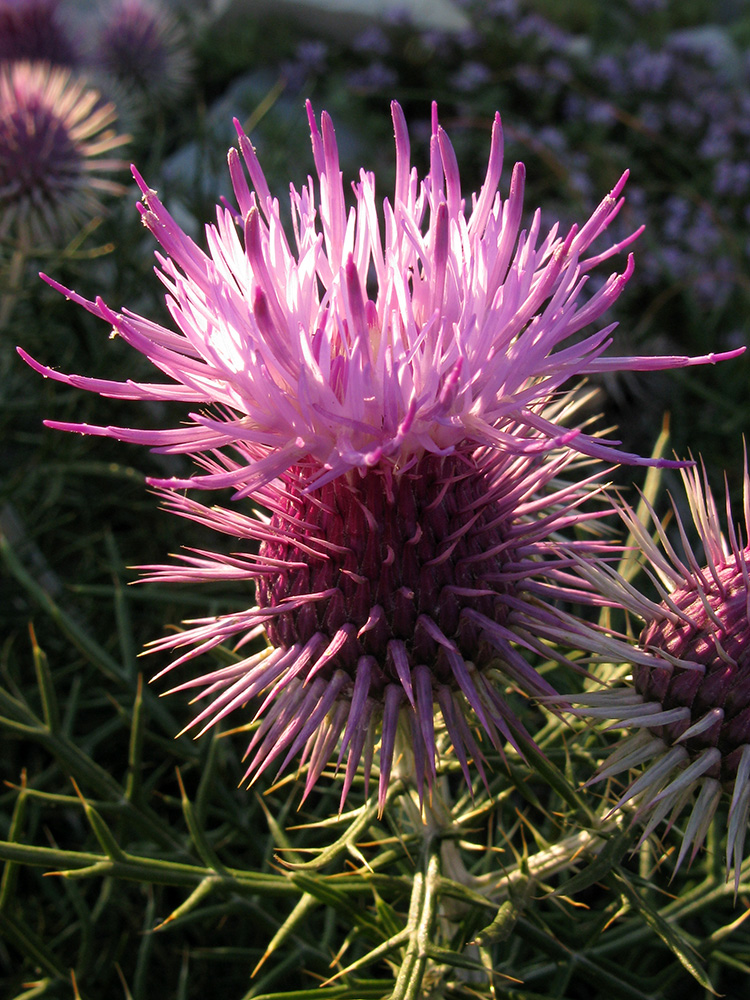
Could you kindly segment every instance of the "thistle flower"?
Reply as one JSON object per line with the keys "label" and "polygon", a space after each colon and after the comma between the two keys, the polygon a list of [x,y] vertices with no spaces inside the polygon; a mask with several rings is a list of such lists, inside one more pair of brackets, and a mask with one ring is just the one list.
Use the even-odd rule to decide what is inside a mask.
{"label": "thistle flower", "polygon": [[180,26],[170,13],[155,3],[144,0],[122,0],[109,10],[97,36],[95,56],[98,65],[131,92],[149,100],[168,103],[179,97],[189,82],[191,65],[191,58]]}
{"label": "thistle flower", "polygon": [[[594,780],[601,780],[638,766],[647,767],[618,800],[615,810],[632,800],[639,802],[635,817],[646,821],[641,843],[667,816],[670,829],[686,808],[690,811],[677,860],[677,869],[689,852],[691,862],[704,840],[724,791],[731,793],[726,853],[727,875],[733,867],[737,886],[750,806],[750,488],[746,460],[744,486],[744,535],[733,523],[728,491],[726,499],[727,535],[723,534],[716,505],[706,478],[695,467],[681,470],[690,512],[701,543],[702,557],[693,552],[679,508],[673,503],[682,553],[677,552],[651,506],[645,504],[657,530],[654,539],[629,506],[623,506],[623,518],[646,561],[647,571],[657,586],[660,601],[651,601],[628,585],[617,573],[601,564],[580,565],[580,573],[607,602],[625,609],[645,621],[637,649],[630,651],[633,686],[592,693],[574,699],[579,714],[613,720],[613,727],[632,731],[616,748]],[[601,650],[614,659],[627,653],[616,640],[602,642]]]}
{"label": "thistle flower", "polygon": [[11,234],[23,242],[35,244],[56,241],[72,232],[75,227],[102,210],[99,193],[122,193],[122,186],[99,174],[122,168],[122,161],[100,157],[123,144],[127,140],[108,127],[116,120],[114,106],[99,104],[99,94],[68,70],[51,68],[45,63],[16,62],[0,66],[0,239]]}
{"label": "thistle flower", "polygon": [[[210,405],[174,429],[152,430],[48,422],[49,426],[146,444],[166,453],[190,453],[203,471],[187,478],[154,479],[171,510],[239,540],[231,556],[195,550],[171,566],[145,567],[154,579],[253,581],[258,605],[240,613],[197,620],[188,631],[157,641],[156,650],[183,650],[167,671],[230,639],[239,651],[264,634],[267,648],[179,685],[207,703],[191,725],[206,728],[261,696],[247,777],[253,779],[273,763],[283,769],[297,754],[307,766],[306,795],[330,759],[344,769],[342,803],[361,764],[368,779],[379,737],[379,803],[384,801],[400,728],[413,744],[415,780],[420,790],[436,775],[437,714],[467,778],[469,756],[482,765],[475,725],[495,747],[527,737],[503,690],[509,686],[536,696],[552,692],[528,659],[558,655],[547,644],[567,631],[552,601],[568,594],[570,554],[559,555],[559,540],[572,524],[585,530],[572,549],[585,560],[599,553],[603,544],[584,532],[603,511],[595,504],[596,474],[581,480],[581,460],[644,461],[568,423],[577,398],[560,387],[586,373],[680,366],[719,358],[606,358],[612,326],[578,337],[617,297],[633,270],[633,259],[585,299],[585,273],[628,245],[636,235],[587,257],[588,249],[620,209],[625,175],[582,227],[540,235],[540,213],[520,232],[525,168],[516,164],[505,201],[497,191],[503,162],[500,116],[494,122],[486,180],[466,211],[455,154],[434,108],[429,174],[421,181],[410,165],[409,138],[401,108],[393,103],[397,173],[394,198],[377,213],[374,176],[362,170],[347,210],[332,120],[307,108],[320,198],[316,208],[314,181],[291,193],[293,250],[253,147],[238,125],[239,149],[229,151],[229,168],[239,212],[223,205],[206,231],[207,255],[184,234],[137,172],[143,221],[166,251],[159,259],[175,330],[52,285],[105,321],[172,381],[165,383],[120,383],[59,373],[23,356],[40,372],[64,383],[114,397]],[[205,506],[179,492],[229,488],[269,513]]]}
{"label": "thistle flower", "polygon": [[54,65],[75,66],[80,60],[80,54],[62,23],[57,16],[58,0],[0,0],[0,60],[27,61],[44,61]]}

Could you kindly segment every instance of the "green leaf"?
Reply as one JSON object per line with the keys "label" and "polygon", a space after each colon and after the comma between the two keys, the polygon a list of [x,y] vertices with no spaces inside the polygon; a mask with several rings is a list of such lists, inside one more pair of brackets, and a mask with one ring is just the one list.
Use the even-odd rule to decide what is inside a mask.
{"label": "green leaf", "polygon": [[29,629],[32,646],[32,652],[37,680],[41,697],[44,721],[48,729],[52,732],[56,732],[60,725],[60,717],[58,704],[47,657],[43,650],[38,645],[33,627],[30,624]]}
{"label": "green leaf", "polygon": [[59,980],[67,979],[66,973],[62,965],[57,963],[46,944],[39,939],[32,929],[28,927],[24,921],[17,916],[11,918],[4,913],[0,911],[0,935],[15,947],[20,953],[28,958],[33,966],[36,966]]}
{"label": "green leaf", "polygon": [[717,994],[700,962],[700,956],[682,934],[677,926],[667,920],[647,901],[641,895],[622,873],[612,871],[610,878],[617,888],[641,915],[650,928],[654,930],[693,978],[706,990],[715,995]]}
{"label": "green leaf", "polygon": [[86,817],[99,844],[107,857],[116,862],[126,860],[126,856],[118,844],[116,839],[101,816],[82,794],[74,780],[73,782],[75,790],[83,806]]}
{"label": "green leaf", "polygon": [[179,768],[176,773],[181,795],[181,802],[184,815],[192,841],[201,860],[208,867],[219,872],[223,872],[224,868],[213,847],[208,840],[201,824],[197,821],[192,804],[187,795]]}
{"label": "green leaf", "polygon": [[304,893],[295,905],[292,911],[275,934],[267,946],[261,958],[256,965],[252,972],[252,976],[254,977],[272,953],[280,947],[302,922],[319,904],[318,900],[309,893]]}
{"label": "green leaf", "polygon": [[248,994],[247,997],[253,996],[253,1000],[384,1000],[389,994],[392,985],[391,981],[379,980],[366,980],[350,985],[323,987],[317,987],[306,990],[257,995]]}
{"label": "green leaf", "polygon": [[[21,776],[21,785],[15,802],[8,836],[10,841],[14,842],[20,839],[25,818],[28,795],[26,784],[26,771],[24,770]],[[18,864],[9,860],[4,866],[0,886],[0,911],[4,910],[14,900],[18,869]]]}
{"label": "green leaf", "polygon": [[222,879],[215,876],[206,876],[196,887],[190,895],[163,920],[152,929],[155,931],[161,931],[180,917],[192,911],[205,899],[209,896],[216,886],[222,884]]}
{"label": "green leaf", "polygon": [[480,947],[506,940],[511,935],[520,916],[523,912],[530,899],[536,884],[532,878],[522,877],[514,886],[509,887],[510,899],[501,905],[496,916],[490,924],[485,927],[476,935],[475,942]]}
{"label": "green leaf", "polygon": [[616,868],[623,857],[633,845],[633,836],[629,830],[623,830],[614,835],[607,838],[603,847],[588,865],[557,888],[554,892],[554,896],[571,895],[584,890],[606,878],[612,870]]}
{"label": "green leaf", "polygon": [[134,702],[130,734],[128,758],[128,769],[125,790],[125,796],[128,801],[137,805],[141,805],[143,747],[145,731],[145,717],[143,693],[143,676],[139,673],[138,678],[136,696]]}

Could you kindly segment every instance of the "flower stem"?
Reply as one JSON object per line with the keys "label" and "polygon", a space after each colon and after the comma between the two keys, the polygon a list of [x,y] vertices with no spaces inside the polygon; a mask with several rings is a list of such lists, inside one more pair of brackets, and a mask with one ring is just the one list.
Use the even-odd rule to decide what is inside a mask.
{"label": "flower stem", "polygon": [[414,1000],[422,995],[421,988],[428,960],[428,950],[437,916],[440,876],[440,841],[428,831],[427,827],[423,827],[426,834],[420,858],[420,870],[414,874],[407,924],[409,937],[405,956],[390,1000]]}

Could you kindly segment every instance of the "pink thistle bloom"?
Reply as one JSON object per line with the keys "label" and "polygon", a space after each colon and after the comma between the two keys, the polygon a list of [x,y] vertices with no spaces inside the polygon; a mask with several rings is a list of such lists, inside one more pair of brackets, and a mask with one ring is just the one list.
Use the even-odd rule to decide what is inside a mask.
{"label": "pink thistle bloom", "polygon": [[52,68],[46,63],[12,62],[0,66],[0,238],[12,235],[24,246],[56,241],[71,234],[75,227],[102,211],[100,194],[122,194],[123,186],[102,175],[125,166],[123,161],[102,157],[125,143],[127,139],[110,128],[116,117],[113,104],[100,104],[99,93],[66,69]]}
{"label": "pink thistle bloom", "polygon": [[682,552],[677,552],[653,509],[644,501],[656,529],[655,538],[628,505],[623,507],[624,520],[656,586],[660,600],[652,601],[635,590],[613,570],[591,563],[578,567],[581,574],[603,600],[641,618],[645,623],[637,647],[629,648],[613,637],[601,641],[600,652],[611,661],[624,660],[633,664],[632,686],[606,690],[572,698],[577,714],[612,720],[612,727],[634,731],[611,753],[594,782],[645,764],[645,770],[627,789],[614,808],[618,809],[632,800],[639,804],[634,818],[646,820],[642,841],[667,817],[669,829],[689,806],[689,817],[676,863],[678,868],[689,851],[691,862],[702,845],[724,791],[731,793],[726,855],[727,873],[733,868],[738,887],[750,806],[750,479],[745,461],[744,534],[734,526],[728,493],[726,499],[727,535],[723,534],[715,501],[705,477],[695,467],[681,470],[692,520],[700,540],[702,557],[695,555],[677,505],[673,505]]}
{"label": "pink thistle bloom", "polygon": [[[331,759],[344,769],[342,803],[360,766],[368,779],[379,738],[379,803],[384,803],[399,728],[413,745],[417,787],[433,783],[437,759],[450,741],[468,782],[468,760],[483,761],[467,706],[493,746],[527,737],[502,692],[509,686],[539,697],[553,692],[528,659],[556,655],[548,644],[571,631],[551,602],[577,593],[568,571],[574,557],[558,549],[568,527],[583,529],[605,511],[586,502],[597,493],[596,476],[566,483],[563,475],[586,459],[644,462],[568,423],[578,402],[563,385],[586,374],[623,369],[656,369],[716,361],[721,357],[606,358],[613,325],[579,337],[616,299],[633,270],[632,257],[587,300],[582,294],[588,270],[625,248],[638,234],[592,255],[586,253],[621,208],[625,174],[582,227],[541,235],[539,211],[521,232],[524,167],[516,164],[506,200],[497,192],[502,166],[502,131],[496,116],[485,183],[466,207],[453,148],[433,113],[430,171],[422,181],[411,166],[408,134],[401,108],[393,103],[397,173],[394,197],[377,207],[374,176],[362,170],[347,209],[332,121],[308,111],[319,196],[314,181],[290,193],[294,239],[291,245],[251,143],[238,126],[239,148],[229,151],[229,168],[239,212],[223,206],[206,230],[207,254],[188,239],[137,172],[143,221],[165,250],[158,258],[175,330],[55,287],[102,319],[168,377],[167,383],[122,383],[59,373],[23,355],[41,374],[109,397],[178,401],[195,406],[181,426],[163,431],[49,422],[49,426],[149,445],[162,452],[192,454],[202,471],[188,478],[153,479],[171,509],[241,541],[231,557],[202,551],[183,555],[176,566],[148,567],[152,579],[255,581],[257,607],[193,623],[188,631],[156,642],[156,648],[183,650],[167,671],[230,639],[239,650],[263,634],[269,647],[183,684],[207,704],[191,725],[204,729],[261,696],[247,776],[254,778],[272,764],[282,770],[297,754],[307,766],[306,795]],[[263,506],[269,514],[201,505],[178,491],[229,488]],[[584,562],[604,549],[593,537],[575,543]]]}

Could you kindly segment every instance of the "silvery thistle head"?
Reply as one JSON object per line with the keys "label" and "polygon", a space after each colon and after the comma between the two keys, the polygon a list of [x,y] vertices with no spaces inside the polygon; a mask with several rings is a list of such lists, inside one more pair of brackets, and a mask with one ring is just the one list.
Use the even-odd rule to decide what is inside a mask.
{"label": "silvery thistle head", "polygon": [[100,104],[99,93],[67,69],[52,68],[46,63],[10,62],[0,66],[0,238],[13,238],[26,248],[57,243],[103,210],[100,194],[122,194],[122,185],[102,175],[123,168],[124,162],[104,157],[128,140],[111,129],[116,116],[113,104]]}
{"label": "silvery thistle head", "polygon": [[690,531],[673,502],[681,552],[675,548],[653,509],[646,505],[655,526],[654,538],[629,506],[622,507],[624,520],[645,560],[646,570],[656,585],[659,600],[650,600],[603,564],[580,564],[579,572],[606,601],[640,617],[645,622],[637,647],[629,649],[617,639],[602,640],[601,652],[615,661],[620,658],[633,662],[632,685],[572,698],[580,715],[613,720],[612,727],[631,731],[627,738],[619,743],[594,780],[601,780],[638,766],[646,768],[617,801],[616,810],[632,800],[637,803],[636,817],[646,822],[641,842],[666,818],[670,829],[687,808],[688,817],[677,860],[677,868],[690,851],[690,861],[700,848],[725,790],[731,795],[726,852],[727,874],[733,868],[738,886],[750,805],[750,485],[746,462],[744,484],[744,532],[734,526],[728,493],[726,499],[726,535],[706,478],[696,467],[681,470],[688,505],[702,554],[696,554],[689,541]]}
{"label": "silvery thistle head", "polygon": [[189,83],[192,59],[183,32],[169,10],[150,0],[121,0],[105,11],[97,36],[93,57],[97,65],[121,84],[127,91],[151,102],[168,103],[179,97]]}
{"label": "silvery thistle head", "polygon": [[[306,795],[331,759],[344,773],[342,803],[360,766],[368,780],[379,741],[379,805],[384,805],[399,730],[414,747],[413,779],[421,791],[432,783],[444,731],[469,782],[469,757],[481,768],[477,731],[496,748],[525,737],[504,693],[508,687],[539,697],[553,692],[532,665],[564,631],[553,601],[568,596],[570,553],[560,556],[559,541],[571,526],[585,527],[603,511],[586,503],[598,487],[596,470],[582,478],[580,459],[642,461],[567,423],[577,399],[561,387],[587,373],[679,366],[718,358],[606,358],[612,326],[580,335],[617,297],[633,270],[632,258],[586,299],[586,272],[622,249],[622,244],[588,252],[620,208],[624,176],[581,228],[540,234],[540,212],[520,231],[525,167],[516,164],[506,200],[497,191],[502,167],[502,124],[495,117],[486,180],[466,207],[453,148],[434,111],[429,172],[422,180],[410,165],[409,137],[401,108],[393,103],[397,172],[394,197],[377,206],[374,176],[362,170],[347,208],[332,121],[308,111],[317,181],[291,192],[292,244],[252,146],[238,125],[239,149],[229,151],[229,169],[239,211],[221,205],[205,233],[207,254],[187,237],[137,172],[143,221],[165,250],[158,258],[173,329],[59,289],[107,323],[166,376],[169,381],[137,385],[62,374],[26,358],[40,373],[70,385],[125,399],[178,401],[195,409],[174,429],[152,430],[49,422],[50,426],[150,445],[161,452],[192,454],[201,471],[187,478],[153,479],[172,511],[231,536],[237,548],[232,555],[190,550],[173,566],[146,567],[155,580],[249,582],[257,603],[244,612],[193,621],[187,630],[156,642],[156,649],[180,651],[168,671],[228,641],[245,652],[239,662],[182,682],[205,705],[191,725],[204,730],[260,697],[246,778],[255,778],[272,765],[280,771],[297,757],[307,766]],[[208,507],[183,495],[183,490],[233,489],[236,505]],[[595,558],[603,544],[584,535],[573,548],[583,560]],[[264,635],[267,648],[249,645]]]}
{"label": "silvery thistle head", "polygon": [[75,66],[80,63],[81,56],[64,23],[58,16],[59,0],[0,0],[0,61],[44,61],[54,65]]}

